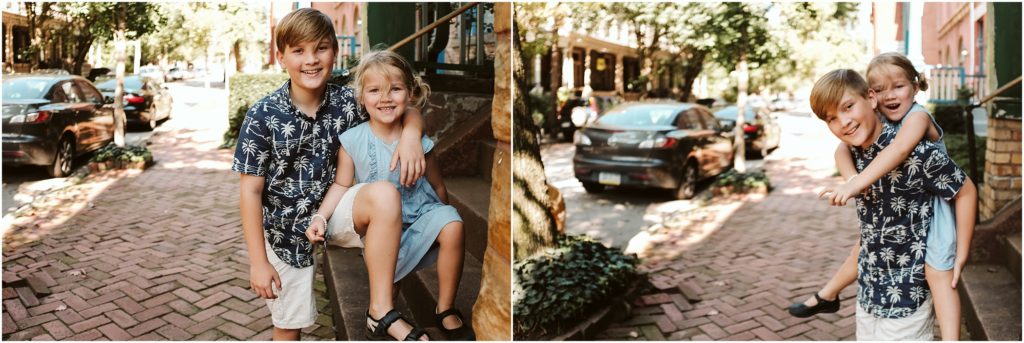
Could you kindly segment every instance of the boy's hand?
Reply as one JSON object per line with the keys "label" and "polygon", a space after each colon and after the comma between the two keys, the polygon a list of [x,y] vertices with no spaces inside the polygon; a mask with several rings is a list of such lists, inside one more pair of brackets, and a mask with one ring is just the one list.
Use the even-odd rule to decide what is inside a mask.
{"label": "boy's hand", "polygon": [[277,297],[273,289],[275,288],[279,291],[282,289],[280,277],[274,267],[268,262],[257,264],[253,264],[250,268],[250,282],[252,290],[261,298],[268,299],[275,299]]}
{"label": "boy's hand", "polygon": [[420,137],[410,137],[403,131],[402,136],[399,140],[397,152],[393,157],[389,169],[393,171],[400,161],[401,162],[400,179],[400,183],[404,186],[412,186],[425,172],[425,159]]}
{"label": "boy's hand", "polygon": [[323,225],[323,222],[314,218],[305,233],[310,242],[315,245],[316,244],[324,241],[324,237],[325,229]]}

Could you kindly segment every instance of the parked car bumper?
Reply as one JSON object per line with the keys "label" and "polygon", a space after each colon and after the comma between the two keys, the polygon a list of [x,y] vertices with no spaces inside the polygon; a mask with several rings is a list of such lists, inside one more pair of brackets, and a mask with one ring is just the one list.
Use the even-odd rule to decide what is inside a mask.
{"label": "parked car bumper", "polygon": [[613,186],[628,186],[673,189],[678,187],[679,181],[674,175],[668,162],[657,159],[627,158],[614,158],[610,159],[575,156],[573,160],[575,177],[582,182],[598,183]]}
{"label": "parked car bumper", "polygon": [[3,164],[8,165],[48,165],[52,164],[55,156],[56,146],[52,143],[38,137],[26,135],[2,134],[2,150]]}

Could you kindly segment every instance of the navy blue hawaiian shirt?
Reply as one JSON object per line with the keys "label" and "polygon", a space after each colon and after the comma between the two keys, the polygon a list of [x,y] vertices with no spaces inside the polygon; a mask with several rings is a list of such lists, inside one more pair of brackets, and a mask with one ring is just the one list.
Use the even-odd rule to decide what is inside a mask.
{"label": "navy blue hawaiian shirt", "polygon": [[[955,196],[965,181],[965,174],[936,144],[925,139],[920,142],[908,157],[904,163],[870,186],[865,194],[857,199],[857,211],[860,221],[860,248],[858,260],[858,303],[866,311],[878,318],[904,318],[914,313],[916,309],[928,299],[929,292],[924,276],[925,243],[932,214],[932,200],[935,194],[948,200]],[[892,143],[898,129],[882,118],[883,127],[880,137],[867,149],[851,148],[858,171],[862,171],[878,154],[882,149]]]}
{"label": "navy blue hawaiian shirt", "polygon": [[314,119],[301,113],[291,101],[289,80],[282,87],[254,104],[247,113],[241,127],[231,169],[240,173],[266,177],[262,196],[263,227],[267,241],[278,258],[292,266],[300,268],[313,265],[312,246],[304,233],[335,176],[337,155],[340,145],[339,134],[366,121],[368,117],[355,100],[352,88],[329,84]]}

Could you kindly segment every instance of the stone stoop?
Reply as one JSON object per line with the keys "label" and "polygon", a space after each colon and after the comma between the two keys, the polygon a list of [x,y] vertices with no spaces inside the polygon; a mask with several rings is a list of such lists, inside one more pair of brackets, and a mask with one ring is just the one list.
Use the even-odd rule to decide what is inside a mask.
{"label": "stone stoop", "polygon": [[972,248],[972,258],[962,273],[957,289],[961,297],[962,314],[971,338],[975,340],[987,340],[1020,341],[1022,337],[1021,314],[1021,263],[1020,198],[1004,208],[989,221],[978,225]]}

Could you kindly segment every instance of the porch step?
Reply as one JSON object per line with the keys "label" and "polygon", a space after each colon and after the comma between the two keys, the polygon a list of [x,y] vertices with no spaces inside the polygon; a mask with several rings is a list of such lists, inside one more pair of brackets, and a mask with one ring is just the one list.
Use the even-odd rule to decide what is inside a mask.
{"label": "porch step", "polygon": [[980,340],[1021,341],[1021,287],[1019,283],[1005,266],[994,264],[968,264],[965,268],[957,288],[962,300],[963,315],[972,340]]}
{"label": "porch step", "polygon": [[1005,254],[1007,258],[1006,265],[1019,283],[1021,280],[1021,270],[1022,256],[1021,252],[1022,236],[1020,232],[1008,235],[1004,240],[1006,248],[1005,250]]}
{"label": "porch step", "polygon": [[475,256],[477,260],[482,261],[487,244],[488,212],[490,197],[491,183],[480,178],[472,177],[453,177],[445,179],[445,183],[451,205],[457,209],[464,222],[465,240],[465,247],[469,255]]}
{"label": "porch step", "polygon": [[[403,279],[401,287],[401,296],[410,309],[410,314],[414,317],[416,322],[426,327],[436,326],[433,314],[439,294],[437,269],[436,265],[430,268],[418,271]],[[464,261],[462,277],[457,291],[454,306],[464,315],[465,325],[470,325],[472,321],[472,310],[478,296],[482,277],[482,263],[474,256],[466,253]],[[431,332],[432,338],[437,339],[447,338],[442,336],[436,336]],[[440,328],[435,328],[440,335]]]}

